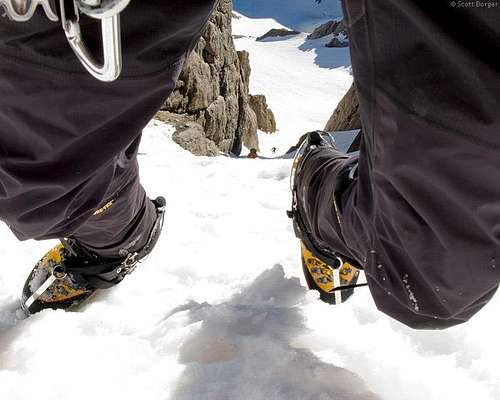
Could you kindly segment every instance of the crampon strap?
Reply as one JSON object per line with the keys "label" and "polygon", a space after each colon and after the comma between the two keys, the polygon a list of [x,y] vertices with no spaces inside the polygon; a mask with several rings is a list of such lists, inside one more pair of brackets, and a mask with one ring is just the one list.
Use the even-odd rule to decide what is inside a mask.
{"label": "crampon strap", "polygon": [[[83,252],[86,256],[73,256],[63,260],[61,264],[63,270],[71,276],[77,283],[89,285],[93,288],[98,289],[106,289],[116,285],[135,269],[139,262],[145,259],[155,245],[158,239],[164,223],[165,207],[165,200],[163,198],[154,200],[157,212],[157,218],[146,243],[143,248],[136,252],[129,253],[126,257],[118,259],[103,259],[95,255],[80,247],[78,252]],[[71,240],[61,239],[65,246],[72,247]]]}

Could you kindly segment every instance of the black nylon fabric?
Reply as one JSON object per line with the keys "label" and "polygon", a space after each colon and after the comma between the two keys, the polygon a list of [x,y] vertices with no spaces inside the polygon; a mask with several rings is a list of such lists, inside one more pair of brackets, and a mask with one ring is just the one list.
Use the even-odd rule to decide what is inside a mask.
{"label": "black nylon fabric", "polygon": [[[161,72],[179,61],[183,56],[197,41],[214,7],[216,0],[133,0],[121,14],[121,28],[123,40],[122,50],[124,58],[123,77],[138,76]],[[37,65],[43,68],[86,74],[84,69],[68,47],[67,41],[60,22],[53,22],[47,19],[41,7],[28,23],[19,23],[0,17],[0,54]],[[101,41],[100,22],[84,15],[80,15],[80,22],[83,38],[95,56],[101,57]]]}
{"label": "black nylon fabric", "polygon": [[[351,53],[356,86],[360,101],[364,138],[360,153],[358,179],[342,195],[342,228],[331,229],[337,225],[332,210],[332,191],[346,162],[343,157],[320,151],[308,161],[305,174],[316,175],[317,180],[307,208],[315,208],[312,229],[317,240],[354,258],[364,265],[371,292],[379,309],[413,328],[444,328],[467,321],[494,295],[500,280],[500,131],[500,8],[452,7],[449,1],[386,0],[344,0],[344,11],[349,26]],[[316,178],[312,176],[302,178],[310,181]]]}
{"label": "black nylon fabric", "polygon": [[[154,208],[139,183],[137,153],[141,132],[172,91],[186,57],[198,40],[216,4],[216,0],[168,1],[134,0],[122,16],[124,61],[124,75],[112,83],[103,83],[96,80],[83,70],[67,43],[60,26],[47,20],[40,9],[37,17],[26,23],[15,23],[0,17],[0,219],[7,223],[19,239],[43,239],[73,236],[86,246],[104,256],[117,256],[117,251],[134,239],[137,245],[145,241],[156,216]],[[84,19],[82,30],[92,47],[97,51],[97,41],[92,39],[92,29],[87,29],[87,24],[96,25]],[[112,199],[113,207],[98,215],[92,215],[96,209],[105,206]]]}

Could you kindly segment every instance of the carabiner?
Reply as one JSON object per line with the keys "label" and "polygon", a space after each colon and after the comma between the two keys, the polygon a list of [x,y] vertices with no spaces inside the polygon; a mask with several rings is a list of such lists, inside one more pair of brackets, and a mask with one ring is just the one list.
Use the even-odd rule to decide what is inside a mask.
{"label": "carabiner", "polygon": [[[127,7],[131,0],[74,0],[74,13],[73,18],[68,18],[66,13],[65,4],[65,0],[60,0],[61,19],[62,25],[68,41],[74,52],[82,64],[90,74],[99,80],[105,82],[111,82],[115,80],[120,76],[122,69],[122,55],[120,21],[120,13]],[[101,21],[103,59],[103,63],[101,66],[87,47],[83,38],[79,21],[79,16],[80,12],[90,17]]]}

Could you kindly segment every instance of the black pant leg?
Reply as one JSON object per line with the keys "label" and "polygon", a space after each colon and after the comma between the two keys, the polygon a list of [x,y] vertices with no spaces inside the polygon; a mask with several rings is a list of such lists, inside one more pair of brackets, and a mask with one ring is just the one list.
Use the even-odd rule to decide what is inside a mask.
{"label": "black pant leg", "polygon": [[[124,59],[124,72],[117,81],[110,83],[99,82],[85,72],[66,43],[60,26],[37,15],[32,21],[24,23],[0,22],[0,218],[7,223],[19,239],[44,239],[74,236],[92,248],[98,249],[107,254],[126,245],[127,236],[134,241],[153,219],[153,209],[138,181],[137,150],[141,132],[172,91],[186,57],[198,40],[216,4],[216,0],[164,1],[146,0],[132,3],[122,15]],[[82,18],[82,29],[91,48],[99,52],[98,25],[93,21]],[[113,207],[95,215],[94,213],[114,199]]]}
{"label": "black pant leg", "polygon": [[364,265],[371,292],[379,309],[414,328],[443,328],[466,321],[488,302],[497,289],[500,279],[500,269],[497,265],[500,255],[500,184],[500,112],[500,8],[454,7],[446,0],[428,2],[417,0],[344,0],[344,9],[349,30],[353,70],[361,109],[364,139],[359,158],[358,179],[341,195],[342,226],[338,228],[332,206],[332,190],[345,161],[342,156],[319,153],[310,160],[316,192],[311,194],[309,208],[316,208],[313,229],[319,241],[356,258]]}

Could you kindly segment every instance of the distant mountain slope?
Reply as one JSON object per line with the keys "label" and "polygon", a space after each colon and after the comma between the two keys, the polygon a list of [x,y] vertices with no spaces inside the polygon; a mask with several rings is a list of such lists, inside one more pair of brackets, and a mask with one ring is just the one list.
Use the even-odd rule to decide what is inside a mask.
{"label": "distant mountain slope", "polygon": [[342,18],[342,12],[340,0],[324,0],[319,4],[312,0],[234,0],[234,9],[239,12],[249,17],[256,18],[271,18],[288,27],[305,32],[310,32],[319,24],[328,20]]}

